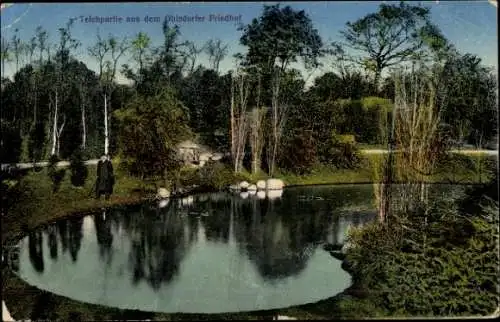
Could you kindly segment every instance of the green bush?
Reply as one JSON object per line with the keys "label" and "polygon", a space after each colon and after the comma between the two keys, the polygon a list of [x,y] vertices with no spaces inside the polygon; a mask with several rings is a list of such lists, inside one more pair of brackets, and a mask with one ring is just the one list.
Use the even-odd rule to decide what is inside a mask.
{"label": "green bush", "polygon": [[219,162],[211,161],[206,164],[195,172],[192,172],[188,177],[184,179],[184,182],[188,182],[199,186],[205,189],[215,189],[220,190],[236,182],[238,178],[230,167]]}
{"label": "green bush", "polygon": [[59,169],[57,168],[57,164],[60,160],[57,155],[52,155],[49,159],[49,164],[47,169],[47,173],[53,185],[53,192],[57,192],[58,191],[66,173],[66,169],[63,168]]}
{"label": "green bush", "polygon": [[332,165],[339,169],[353,169],[358,168],[360,164],[362,159],[356,144],[354,135],[339,135],[334,132],[332,135],[331,145],[327,151],[327,154],[322,158],[323,163],[327,164]]}
{"label": "green bush", "polygon": [[286,142],[285,147],[280,154],[280,157],[278,161],[278,165],[281,169],[292,172],[292,173],[301,175],[310,173],[314,164],[317,163],[317,150],[311,131],[305,131],[297,130],[291,139]]}
{"label": "green bush", "polygon": [[74,187],[80,187],[84,186],[86,180],[88,175],[88,170],[84,162],[83,157],[82,150],[78,149],[73,152],[73,153],[70,159],[71,182]]}

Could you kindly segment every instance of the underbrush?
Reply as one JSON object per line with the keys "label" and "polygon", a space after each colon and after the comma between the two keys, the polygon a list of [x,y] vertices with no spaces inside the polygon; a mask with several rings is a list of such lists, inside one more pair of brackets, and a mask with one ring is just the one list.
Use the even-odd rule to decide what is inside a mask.
{"label": "underbrush", "polygon": [[[350,232],[348,239],[354,247],[349,250],[346,257],[349,269],[353,272],[356,287],[365,291],[368,296],[366,300],[387,312],[389,316],[399,317],[418,316],[463,316],[492,314],[499,305],[498,298],[499,273],[498,262],[499,258],[498,249],[498,198],[479,197],[471,191],[470,195],[478,197],[473,200],[469,197],[467,203],[473,202],[476,206],[464,211],[463,201],[440,200],[426,209],[415,210],[411,213],[399,213],[387,219],[386,225],[376,222]],[[488,189],[498,189],[494,180]]]}

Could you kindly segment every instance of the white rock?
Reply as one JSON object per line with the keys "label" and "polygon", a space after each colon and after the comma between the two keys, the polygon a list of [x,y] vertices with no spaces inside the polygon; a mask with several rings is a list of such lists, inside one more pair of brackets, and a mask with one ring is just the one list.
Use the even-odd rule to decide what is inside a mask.
{"label": "white rock", "polygon": [[235,184],[231,185],[230,184],[229,189],[232,191],[239,191],[240,189],[241,188],[237,185],[233,185]]}
{"label": "white rock", "polygon": [[261,180],[257,181],[256,185],[258,190],[265,190],[266,188],[266,181],[264,180]]}
{"label": "white rock", "polygon": [[257,194],[257,198],[260,199],[264,199],[266,198],[266,194],[265,191],[258,191]]}
{"label": "white rock", "polygon": [[161,187],[159,187],[157,193],[157,197],[164,199],[170,197],[170,191],[168,189]]}
{"label": "white rock", "polygon": [[266,182],[266,189],[269,190],[280,190],[284,188],[284,183],[282,180],[278,179],[268,179]]}
{"label": "white rock", "polygon": [[15,321],[10,314],[6,306],[4,301],[2,301],[2,321]]}
{"label": "white rock", "polygon": [[256,195],[257,191],[255,190],[248,190],[249,195],[253,195],[252,196]]}
{"label": "white rock", "polygon": [[268,199],[272,200],[277,199],[282,197],[283,191],[284,190],[269,190],[268,189],[267,194]]}
{"label": "white rock", "polygon": [[249,193],[247,192],[242,192],[241,191],[240,196],[242,199],[247,199],[249,195]]}
{"label": "white rock", "polygon": [[170,200],[168,199],[162,199],[164,200],[160,200],[158,204],[159,209],[160,208],[163,208],[167,206],[168,205]]}
{"label": "white rock", "polygon": [[199,167],[203,167],[206,163],[206,161],[199,161]]}
{"label": "white rock", "polygon": [[241,183],[240,181],[239,187],[243,189],[247,189],[250,185],[247,181],[242,181]]}
{"label": "white rock", "polygon": [[247,190],[250,191],[257,191],[257,186],[254,184],[252,184],[248,186]]}

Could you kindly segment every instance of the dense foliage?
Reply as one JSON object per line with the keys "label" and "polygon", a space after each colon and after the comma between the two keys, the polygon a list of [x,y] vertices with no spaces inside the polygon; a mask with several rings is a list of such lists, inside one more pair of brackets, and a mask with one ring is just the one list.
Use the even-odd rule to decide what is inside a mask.
{"label": "dense foliage", "polygon": [[120,124],[120,137],[121,154],[130,161],[129,168],[133,173],[143,176],[158,174],[165,174],[165,172],[178,170],[180,165],[175,150],[176,145],[189,135],[188,120],[186,109],[183,105],[175,96],[173,90],[168,88],[154,97],[138,96],[122,109],[116,111],[115,115]]}
{"label": "dense foliage", "polygon": [[498,306],[498,287],[500,274],[498,266],[499,255],[498,242],[498,191],[497,180],[487,186],[471,190],[466,199],[436,201],[427,207],[422,207],[413,212],[397,213],[389,225],[375,223],[351,234],[350,239],[354,246],[348,253],[347,258],[360,286],[369,291],[369,299],[395,316],[452,316],[485,315],[491,314]]}

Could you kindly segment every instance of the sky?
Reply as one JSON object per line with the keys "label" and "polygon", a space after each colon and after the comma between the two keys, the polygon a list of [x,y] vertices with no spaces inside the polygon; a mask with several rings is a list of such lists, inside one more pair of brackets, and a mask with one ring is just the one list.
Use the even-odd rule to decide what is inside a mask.
{"label": "sky", "polygon": [[[112,35],[119,38],[127,37],[131,38],[139,32],[145,32],[151,37],[153,45],[158,46],[162,43],[162,22],[165,16],[193,16],[204,17],[204,21],[180,22],[181,40],[190,40],[200,46],[210,39],[220,39],[229,46],[229,53],[219,66],[222,73],[234,68],[235,62],[231,55],[238,52],[245,53],[245,48],[238,44],[241,32],[236,29],[239,23],[247,24],[262,13],[263,4],[274,4],[278,2],[237,2],[233,3],[215,2],[194,2],[144,3],[55,3],[15,4],[1,10],[1,38],[11,39],[15,29],[19,30],[20,37],[27,41],[33,37],[37,26],[41,26],[49,32],[49,38],[52,43],[58,43],[58,29],[65,26],[69,18],[77,18],[71,34],[83,44],[75,55],[95,71],[98,63],[88,55],[86,49],[96,41],[96,36],[98,29],[102,36]],[[467,52],[479,56],[485,65],[498,69],[497,8],[486,0],[478,1],[419,1],[424,5],[430,8],[432,21],[439,26],[445,36],[463,53]],[[283,5],[288,5],[297,10],[303,10],[308,14],[323,40],[327,44],[341,39],[339,33],[348,21],[354,21],[369,13],[376,12],[380,3],[393,1],[339,1],[321,2],[279,2]],[[328,71],[332,71],[331,61],[324,60],[324,66],[311,74],[303,69],[301,65],[291,66],[303,70],[303,75],[311,81],[316,77]],[[83,21],[88,16],[109,17],[120,17],[124,20],[120,23],[105,22],[101,23]],[[234,21],[210,21],[210,15],[230,15]],[[208,56],[201,54],[197,61],[203,65],[208,65]],[[13,64],[7,64],[5,74],[10,77],[15,67]],[[145,16],[160,18],[160,22],[144,22]],[[139,17],[140,22],[126,22],[127,17]],[[130,63],[131,59],[127,55],[119,64]],[[124,78],[119,74],[117,81],[124,82]],[[416,4],[420,2],[411,1]]]}

